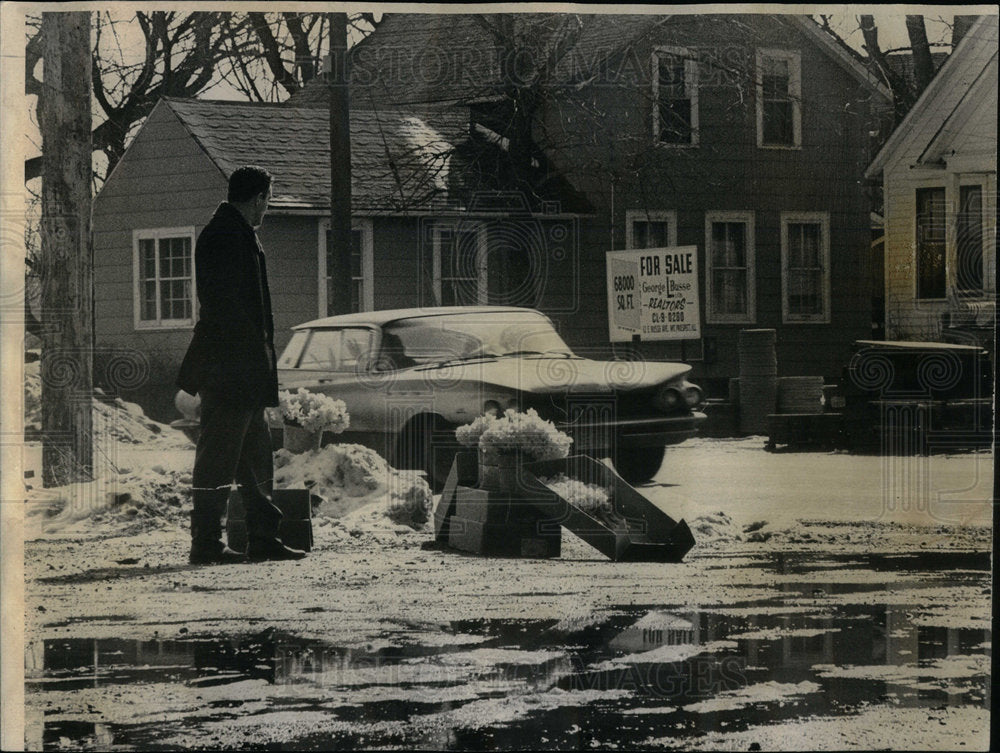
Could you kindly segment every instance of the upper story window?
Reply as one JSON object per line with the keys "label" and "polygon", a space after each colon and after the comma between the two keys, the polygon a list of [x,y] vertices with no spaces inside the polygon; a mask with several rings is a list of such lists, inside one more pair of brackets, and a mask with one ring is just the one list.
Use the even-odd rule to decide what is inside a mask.
{"label": "upper story window", "polygon": [[781,213],[782,241],[783,321],[787,323],[830,323],[830,258],[829,215],[824,212],[807,212],[803,213]]}
{"label": "upper story window", "polygon": [[134,324],[137,329],[158,329],[190,327],[194,322],[195,301],[194,290],[194,227],[137,230],[133,232]]}
{"label": "upper story window", "polygon": [[[350,270],[351,278],[350,293],[351,299],[350,312],[370,311],[374,309],[373,276],[373,231],[371,219],[356,219],[352,221]],[[335,314],[335,287],[331,272],[335,268],[332,256],[333,248],[330,238],[330,224],[327,219],[321,222],[320,275],[320,316],[326,316]]]}
{"label": "upper story window", "polygon": [[652,55],[653,103],[653,134],[655,143],[675,145],[697,145],[699,128],[698,95],[698,63],[693,51],[684,48],[670,47],[658,47]]}
{"label": "upper story window", "polygon": [[801,59],[799,53],[785,50],[758,50],[756,64],[756,100],[757,142],[760,147],[801,147]]}
{"label": "upper story window", "polygon": [[660,210],[627,210],[626,215],[626,247],[630,249],[657,248],[677,245],[677,235],[676,212]]}

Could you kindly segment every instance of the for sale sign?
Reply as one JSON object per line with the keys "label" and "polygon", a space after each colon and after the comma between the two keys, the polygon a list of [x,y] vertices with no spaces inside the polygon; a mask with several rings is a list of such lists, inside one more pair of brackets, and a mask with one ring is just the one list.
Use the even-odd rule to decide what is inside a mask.
{"label": "for sale sign", "polygon": [[697,251],[695,246],[685,246],[609,252],[606,256],[609,328],[611,342],[630,341],[637,334],[644,340],[672,340],[697,338],[701,337],[698,290]]}

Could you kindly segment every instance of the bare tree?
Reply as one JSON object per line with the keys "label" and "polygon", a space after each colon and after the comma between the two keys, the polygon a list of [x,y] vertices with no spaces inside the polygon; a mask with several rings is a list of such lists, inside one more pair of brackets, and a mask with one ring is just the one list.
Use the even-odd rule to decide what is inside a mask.
{"label": "bare tree", "polygon": [[[227,43],[231,52],[219,69],[223,80],[252,101],[279,101],[297,92],[322,72],[323,59],[329,54],[328,14],[291,12],[273,13],[250,12],[244,15],[232,15],[225,20]],[[349,36],[357,39],[370,33],[378,24],[373,13],[359,13],[348,16]]]}
{"label": "bare tree", "polygon": [[499,65],[499,77],[495,94],[500,97],[500,132],[508,141],[508,150],[517,188],[523,191],[530,186],[529,176],[535,143],[533,132],[539,109],[545,101],[554,75],[560,63],[576,44],[583,26],[580,16],[571,14],[549,14],[526,21],[523,17],[511,14],[490,14],[473,18],[493,42]]}
{"label": "bare tree", "polygon": [[[905,25],[909,46],[883,49],[879,36],[880,30],[873,15],[858,15],[857,21],[863,40],[862,60],[877,77],[891,91],[894,101],[894,116],[897,123],[905,116],[932,79],[936,71],[931,43],[928,37],[925,17],[921,15],[905,15]],[[844,40],[843,36],[832,27],[829,16],[820,16],[820,26],[851,53],[857,55]],[[912,64],[906,61],[907,54],[912,60]]]}
{"label": "bare tree", "polygon": [[[242,93],[249,101],[277,101],[299,90],[320,72],[328,41],[323,13],[255,13],[139,11],[130,17],[115,16],[108,12],[94,12],[91,77],[99,119],[92,132],[93,148],[107,159],[95,176],[98,186],[122,157],[129,140],[161,97],[196,97],[224,83]],[[27,28],[25,93],[37,96],[42,84],[37,72],[43,56],[40,35],[40,18],[29,18]],[[349,17],[353,37],[360,38],[376,26],[374,14],[362,13]],[[41,176],[42,156],[25,161],[24,182]],[[132,41],[139,35],[139,47]]]}
{"label": "bare tree", "polygon": [[[131,136],[162,96],[193,97],[205,91],[219,79],[217,73],[221,60],[243,51],[233,49],[227,42],[222,25],[228,14],[200,12],[186,14],[162,11],[145,12],[137,11],[133,19],[114,18],[109,12],[94,13],[90,72],[94,99],[99,109],[99,121],[92,131],[92,148],[105,156],[106,164],[96,177],[100,182],[111,171],[120,159]],[[40,25],[36,20],[29,20],[26,50],[26,94],[37,94],[41,86],[36,69],[42,57],[39,39]],[[25,182],[38,177],[42,168],[42,156],[25,161]],[[133,22],[139,27],[143,49],[140,54],[129,45],[127,37]]]}

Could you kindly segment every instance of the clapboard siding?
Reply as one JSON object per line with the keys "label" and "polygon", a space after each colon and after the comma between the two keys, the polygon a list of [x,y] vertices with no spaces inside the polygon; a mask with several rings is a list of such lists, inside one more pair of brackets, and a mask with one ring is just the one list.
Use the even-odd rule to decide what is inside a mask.
{"label": "clapboard siding", "polygon": [[[885,218],[885,317],[888,337],[900,339],[935,340],[942,336],[942,316],[951,311],[949,300],[917,300],[916,193],[919,188],[944,187],[947,207],[957,207],[959,185],[975,181],[983,186],[986,224],[983,302],[995,299],[996,222],[997,22],[994,17],[981,17],[952,54],[868,170],[872,177],[882,176]],[[948,211],[948,286],[954,283],[954,211]]]}
{"label": "clapboard siding", "polygon": [[[703,336],[715,341],[716,361],[695,363],[695,374],[711,377],[735,376],[737,334],[745,326],[777,328],[781,373],[838,376],[853,340],[871,335],[870,201],[860,183],[868,159],[868,133],[877,114],[872,108],[872,91],[852,77],[808,36],[787,23],[765,16],[697,16],[672,18],[639,43],[615,85],[596,85],[548,108],[546,132],[580,147],[555,151],[554,159],[611,222],[595,223],[583,255],[592,271],[581,289],[589,314],[567,320],[568,335],[578,340],[606,340],[607,315],[603,265],[604,251],[625,248],[626,211],[642,209],[676,211],[679,245],[697,245],[700,274]],[[754,211],[756,313],[753,323],[741,325],[705,324],[705,215],[713,211]],[[786,324],[782,323],[781,212],[828,212],[831,237],[831,324]],[[699,95],[699,144],[693,148],[652,145],[651,55],[657,46],[687,47],[705,61],[713,50],[724,49],[736,79],[713,82],[711,64],[701,65]],[[797,149],[758,148],[752,73],[757,48],[792,50],[801,56],[802,104],[802,145]],[[679,344],[651,342],[634,346],[647,358],[678,357]],[[619,166],[613,193],[606,173],[596,174],[586,166],[596,164]],[[594,137],[594,119],[579,115],[584,111],[615,113],[611,122],[599,124]],[[698,343],[691,343],[686,351],[700,351]]]}
{"label": "clapboard siding", "polygon": [[120,393],[127,399],[139,401],[153,417],[165,420],[174,419],[172,404],[177,366],[191,338],[190,328],[168,330],[136,331],[134,324],[133,230],[171,227],[194,227],[197,234],[225,196],[226,178],[185,131],[168,108],[160,106],[154,110],[94,201],[95,340],[98,349],[123,348],[130,350],[148,366],[146,383]]}

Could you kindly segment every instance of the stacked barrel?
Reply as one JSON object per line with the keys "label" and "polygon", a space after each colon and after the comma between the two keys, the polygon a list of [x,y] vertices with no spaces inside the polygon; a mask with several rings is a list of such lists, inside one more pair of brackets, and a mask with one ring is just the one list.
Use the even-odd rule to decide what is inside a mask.
{"label": "stacked barrel", "polygon": [[820,376],[797,376],[778,378],[777,406],[779,414],[817,414],[823,412],[823,398],[824,378]]}
{"label": "stacked barrel", "polygon": [[776,329],[746,329],[739,332],[738,342],[739,378],[740,430],[742,434],[764,434],[767,430],[767,415],[774,413],[777,400],[777,376]]}

